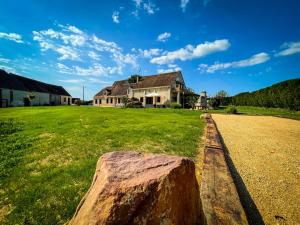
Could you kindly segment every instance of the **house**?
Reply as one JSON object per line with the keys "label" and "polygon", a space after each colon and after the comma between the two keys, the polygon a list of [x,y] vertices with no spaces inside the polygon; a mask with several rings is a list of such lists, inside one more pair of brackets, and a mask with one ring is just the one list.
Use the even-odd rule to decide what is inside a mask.
{"label": "house", "polygon": [[136,75],[134,79],[115,81],[112,86],[109,86],[104,88],[94,96],[93,103],[94,106],[109,107],[117,107],[123,105],[122,98],[125,97],[132,99],[132,98],[136,99],[141,102],[144,107],[163,107],[167,104],[174,102],[182,104],[184,92],[186,88],[183,77],[181,71],[173,72],[147,76],[140,76]]}
{"label": "house", "polygon": [[70,105],[72,97],[63,87],[45,83],[31,79],[21,76],[10,73],[0,69],[0,98],[1,102],[0,107],[15,106],[38,105]]}

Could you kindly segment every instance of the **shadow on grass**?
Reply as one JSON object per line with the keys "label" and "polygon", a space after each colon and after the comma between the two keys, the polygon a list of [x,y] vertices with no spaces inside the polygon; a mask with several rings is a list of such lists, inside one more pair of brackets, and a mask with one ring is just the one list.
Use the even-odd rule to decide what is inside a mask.
{"label": "shadow on grass", "polygon": [[216,125],[216,127],[220,137],[221,143],[223,144],[224,150],[224,155],[231,174],[233,178],[241,203],[245,211],[246,215],[249,225],[265,225],[265,224],[261,215],[256,205],[247,189],[247,188],[236,168],[230,156],[229,152],[219,131],[217,127]]}

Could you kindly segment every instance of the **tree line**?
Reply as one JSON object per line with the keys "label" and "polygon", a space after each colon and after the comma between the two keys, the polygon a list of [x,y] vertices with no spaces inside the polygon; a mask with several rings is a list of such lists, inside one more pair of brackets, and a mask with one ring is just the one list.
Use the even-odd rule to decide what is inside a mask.
{"label": "tree line", "polygon": [[247,92],[241,93],[231,97],[227,97],[225,96],[221,98],[221,105],[231,105],[229,104],[240,106],[251,106],[268,107],[283,108],[287,108],[291,110],[300,110],[300,78],[294,79],[281,82],[273,85],[269,87],[265,88],[252,92]]}

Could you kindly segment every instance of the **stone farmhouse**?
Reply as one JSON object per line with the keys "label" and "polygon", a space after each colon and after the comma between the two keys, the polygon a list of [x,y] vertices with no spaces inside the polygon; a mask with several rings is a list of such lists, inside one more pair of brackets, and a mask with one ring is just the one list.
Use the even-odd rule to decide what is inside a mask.
{"label": "stone farmhouse", "polygon": [[70,105],[72,98],[71,96],[63,87],[45,83],[31,79],[21,76],[10,73],[0,69],[0,107],[15,106],[38,105]]}
{"label": "stone farmhouse", "polygon": [[93,103],[94,106],[107,107],[119,107],[123,105],[122,100],[123,97],[133,98],[138,100],[142,103],[143,107],[164,107],[166,104],[174,102],[180,103],[182,104],[184,92],[186,89],[184,80],[181,71],[176,71],[178,72],[173,72],[154,75],[146,76],[137,76],[135,81],[125,80],[115,81],[112,86],[109,86],[104,88],[94,96]]}

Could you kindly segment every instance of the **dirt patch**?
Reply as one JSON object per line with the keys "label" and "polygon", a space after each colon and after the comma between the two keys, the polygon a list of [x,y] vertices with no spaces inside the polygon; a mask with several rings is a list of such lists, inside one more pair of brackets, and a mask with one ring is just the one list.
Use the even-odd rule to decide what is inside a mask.
{"label": "dirt patch", "polygon": [[213,117],[228,149],[232,162],[246,189],[262,217],[265,224],[300,224],[300,213],[299,209],[300,201],[300,169],[299,165],[300,161],[300,121],[273,117],[259,116],[226,115],[214,114]]}
{"label": "dirt patch", "polygon": [[1,206],[0,209],[0,223],[2,223],[7,215],[10,213],[11,209],[12,208],[8,205],[3,205],[5,206]]}
{"label": "dirt patch", "polygon": [[39,135],[40,138],[44,138],[50,140],[48,139],[52,139],[56,137],[56,135],[57,134],[53,133],[46,132]]}

